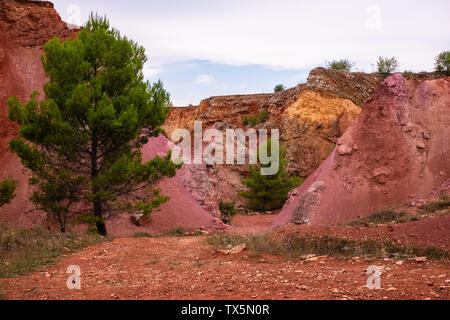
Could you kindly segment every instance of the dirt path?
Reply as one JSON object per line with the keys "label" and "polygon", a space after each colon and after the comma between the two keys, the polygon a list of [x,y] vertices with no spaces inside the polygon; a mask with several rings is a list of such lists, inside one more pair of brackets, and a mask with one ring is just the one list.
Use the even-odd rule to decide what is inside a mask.
{"label": "dirt path", "polygon": [[[341,259],[321,258],[314,261],[291,261],[278,257],[267,256],[255,258],[248,252],[230,256],[215,253],[204,237],[187,237],[183,238],[169,238],[117,239],[109,243],[103,243],[66,257],[53,268],[14,279],[0,280],[7,299],[207,299],[450,299],[450,267],[448,263],[405,261],[401,264],[393,260]],[[383,267],[380,290],[370,290],[366,287],[367,279],[366,270],[371,264]],[[68,290],[66,284],[68,276],[65,271],[71,265],[78,265],[81,269],[82,277],[81,290]]]}

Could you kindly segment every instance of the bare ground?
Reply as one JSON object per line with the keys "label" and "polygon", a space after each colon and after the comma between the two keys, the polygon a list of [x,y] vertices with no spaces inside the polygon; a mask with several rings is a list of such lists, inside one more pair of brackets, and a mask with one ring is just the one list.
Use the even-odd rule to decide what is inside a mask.
{"label": "bare ground", "polygon": [[[390,259],[378,260],[362,258],[342,259],[320,258],[315,261],[301,261],[272,256],[254,257],[248,252],[228,256],[216,253],[207,243],[205,237],[167,238],[120,239],[107,243],[103,243],[74,254],[70,254],[52,268],[17,278],[0,280],[0,284],[3,288],[6,298],[42,300],[57,299],[153,299],[186,299],[190,300],[207,299],[307,299],[450,299],[450,263],[426,261],[422,264],[410,259],[401,263]],[[381,290],[371,290],[366,287],[367,279],[366,269],[372,265],[382,266]],[[70,265],[80,265],[82,276],[82,287],[80,291],[67,289],[66,283],[69,276],[66,271]]]}

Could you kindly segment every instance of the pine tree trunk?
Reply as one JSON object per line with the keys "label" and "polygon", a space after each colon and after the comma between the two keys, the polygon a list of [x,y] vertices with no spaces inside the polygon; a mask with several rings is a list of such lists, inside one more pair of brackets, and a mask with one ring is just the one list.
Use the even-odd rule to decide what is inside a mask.
{"label": "pine tree trunk", "polygon": [[100,201],[96,201],[95,203],[94,201],[94,213],[95,217],[99,219],[96,224],[97,230],[100,235],[105,236],[107,235],[107,232],[105,223],[103,221],[103,211],[102,204]]}

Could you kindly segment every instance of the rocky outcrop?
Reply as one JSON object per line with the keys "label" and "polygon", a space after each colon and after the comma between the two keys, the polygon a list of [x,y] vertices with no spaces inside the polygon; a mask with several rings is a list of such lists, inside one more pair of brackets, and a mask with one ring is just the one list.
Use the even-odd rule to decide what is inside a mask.
{"label": "rocky outcrop", "polygon": [[51,3],[46,1],[2,0],[0,4],[0,157],[4,155],[7,150],[8,141],[17,133],[17,127],[8,120],[7,113],[7,99],[13,95],[25,100],[35,90],[42,93],[43,86],[47,79],[43,71],[40,56],[42,52],[42,46],[50,39],[55,36],[65,39],[76,34],[78,30],[68,29],[67,24],[63,22]]}
{"label": "rocky outcrop", "polygon": [[291,222],[318,224],[332,224],[344,222],[368,215],[383,208],[417,202],[449,192],[450,170],[450,78],[421,81],[405,78],[399,73],[386,79],[374,96],[370,98],[358,119],[337,142],[337,146],[329,157],[300,188],[294,191],[274,225],[278,225]]}
{"label": "rocky outcrop", "polygon": [[175,129],[182,128],[193,129],[194,120],[202,120],[204,128],[208,128],[219,122],[223,122],[235,128],[245,128],[243,121],[244,117],[266,111],[270,112],[270,119],[265,123],[255,127],[259,128],[280,129],[282,143],[287,146],[287,154],[291,173],[304,177],[309,176],[332,151],[337,140],[357,117],[365,100],[372,94],[383,78],[375,74],[349,73],[321,68],[317,68],[311,72],[307,83],[278,93],[212,97],[201,102],[199,106],[186,108],[172,108],[163,128],[169,138]]}

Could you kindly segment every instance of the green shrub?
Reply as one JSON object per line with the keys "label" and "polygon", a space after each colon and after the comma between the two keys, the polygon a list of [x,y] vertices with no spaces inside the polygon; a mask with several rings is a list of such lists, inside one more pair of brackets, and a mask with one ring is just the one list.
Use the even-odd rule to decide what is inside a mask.
{"label": "green shrub", "polygon": [[328,63],[327,66],[329,69],[338,70],[343,70],[349,72],[352,70],[355,64],[356,63],[354,63],[347,59],[342,59],[340,60],[334,60]]}
{"label": "green shrub", "polygon": [[391,74],[395,72],[398,68],[399,64],[395,57],[390,58],[380,57],[379,58],[377,62],[377,72],[380,73],[387,74]]}
{"label": "green shrub", "polygon": [[134,238],[149,238],[153,236],[146,232],[139,232],[134,234]]}
{"label": "green shrub", "polygon": [[169,234],[170,236],[175,237],[184,237],[186,233],[183,227],[179,226],[181,227],[177,227],[173,229],[172,230]]}
{"label": "green shrub", "polygon": [[275,86],[274,91],[275,93],[280,92],[286,90],[286,87],[282,84],[278,84],[280,85]]}
{"label": "green shrub", "polygon": [[5,180],[0,182],[0,207],[4,205],[9,203],[14,197],[14,193],[18,184],[18,182],[11,179],[7,179]]}
{"label": "green shrub", "polygon": [[246,127],[248,125],[255,126],[259,124],[264,123],[269,119],[270,115],[268,111],[265,110],[255,115],[251,115],[243,118],[243,123]]}
{"label": "green shrub", "polygon": [[231,221],[232,216],[236,215],[238,213],[237,212],[235,208],[235,203],[229,203],[220,201],[219,207],[220,213],[221,211],[222,220],[224,223],[229,224]]}
{"label": "green shrub", "polygon": [[450,75],[450,51],[444,51],[440,53],[436,59],[435,68],[435,70],[439,72],[443,72],[447,75]]}

